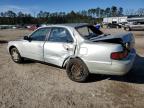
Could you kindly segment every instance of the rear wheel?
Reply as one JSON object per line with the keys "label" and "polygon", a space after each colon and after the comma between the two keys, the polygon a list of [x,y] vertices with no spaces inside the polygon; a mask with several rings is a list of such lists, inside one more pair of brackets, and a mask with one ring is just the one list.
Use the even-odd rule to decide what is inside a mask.
{"label": "rear wheel", "polygon": [[89,75],[89,72],[87,67],[83,61],[79,59],[75,58],[76,59],[71,59],[67,65],[66,68],[67,74],[69,78],[73,81],[79,82],[83,82],[86,81]]}
{"label": "rear wheel", "polygon": [[15,48],[11,48],[10,52],[12,60],[17,63],[22,63],[24,59],[22,58],[18,50],[16,49],[18,48],[13,47]]}

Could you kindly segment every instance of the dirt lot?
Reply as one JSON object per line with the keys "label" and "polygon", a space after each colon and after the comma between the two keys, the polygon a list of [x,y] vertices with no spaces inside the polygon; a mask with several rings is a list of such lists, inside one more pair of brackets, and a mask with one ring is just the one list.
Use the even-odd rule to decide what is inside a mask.
{"label": "dirt lot", "polygon": [[[0,33],[0,74],[0,108],[69,108],[100,108],[144,108],[144,31],[137,31],[133,32],[135,36],[136,41],[137,57],[135,64],[132,71],[128,75],[120,77],[121,76],[110,76],[92,75],[87,83],[77,83],[72,81],[68,78],[64,69],[62,69],[48,65],[40,63],[34,62],[27,62],[23,64],[17,64],[12,61],[6,49],[7,44],[4,42],[11,40],[13,40],[29,33],[31,31],[23,30],[1,30]],[[105,29],[102,31],[109,33],[126,32],[122,30],[111,29]]]}

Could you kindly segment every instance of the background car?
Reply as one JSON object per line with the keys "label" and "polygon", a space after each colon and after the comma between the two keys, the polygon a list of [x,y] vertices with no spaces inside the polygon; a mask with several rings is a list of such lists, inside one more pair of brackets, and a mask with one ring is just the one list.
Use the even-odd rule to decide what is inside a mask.
{"label": "background car", "polygon": [[107,23],[107,28],[121,28],[121,25],[120,25],[116,23],[109,23],[108,25]]}
{"label": "background car", "polygon": [[124,28],[124,29],[128,31],[135,30],[144,30],[144,22],[130,22],[126,24]]}

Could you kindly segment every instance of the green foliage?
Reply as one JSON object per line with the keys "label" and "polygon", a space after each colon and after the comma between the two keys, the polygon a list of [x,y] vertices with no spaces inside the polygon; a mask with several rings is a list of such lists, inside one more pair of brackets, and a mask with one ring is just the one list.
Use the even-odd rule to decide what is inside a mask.
{"label": "green foliage", "polygon": [[101,23],[103,17],[116,16],[122,16],[123,14],[123,8],[119,7],[119,8],[115,6],[110,7],[112,8],[107,7],[109,8],[103,9],[99,8],[99,7],[86,10],[83,10],[78,12],[72,11],[68,13],[62,12],[56,12],[52,13],[44,11],[40,11],[37,15],[37,17],[33,16],[30,14],[28,14],[21,12],[16,13],[10,10],[6,12],[1,12],[0,15],[0,24],[22,24],[20,25],[27,24],[41,24],[45,23],[49,24],[66,23]]}

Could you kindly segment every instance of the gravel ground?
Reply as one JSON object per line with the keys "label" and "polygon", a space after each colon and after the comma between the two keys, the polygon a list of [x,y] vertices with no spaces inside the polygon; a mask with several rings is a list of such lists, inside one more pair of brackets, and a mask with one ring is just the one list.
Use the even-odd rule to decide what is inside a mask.
{"label": "gravel ground", "polygon": [[[91,75],[90,79],[85,83],[77,83],[70,80],[67,76],[65,70],[47,64],[29,61],[23,64],[17,64],[12,61],[6,49],[7,45],[5,41],[13,40],[27,34],[31,32],[26,30],[0,30],[0,89],[0,108],[100,108],[144,108],[144,44],[143,46],[144,40],[144,31],[137,31],[133,32],[135,36],[136,42],[137,56],[135,64],[132,71],[128,75],[124,76],[111,76]],[[105,29],[102,31],[109,33],[126,32],[118,29]]]}

